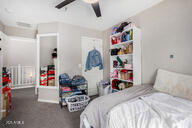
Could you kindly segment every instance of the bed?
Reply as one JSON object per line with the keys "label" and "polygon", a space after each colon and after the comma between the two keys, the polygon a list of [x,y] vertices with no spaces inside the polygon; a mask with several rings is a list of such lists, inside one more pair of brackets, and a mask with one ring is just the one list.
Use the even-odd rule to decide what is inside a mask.
{"label": "bed", "polygon": [[[183,128],[191,128],[192,126],[192,80],[192,76],[184,75],[179,74],[163,70],[159,70],[157,75],[155,85],[137,85],[119,92],[100,97],[92,101],[82,113],[80,117],[80,128],[124,128],[128,127],[133,128],[178,128],[182,127]],[[183,81],[182,83],[179,81]]]}

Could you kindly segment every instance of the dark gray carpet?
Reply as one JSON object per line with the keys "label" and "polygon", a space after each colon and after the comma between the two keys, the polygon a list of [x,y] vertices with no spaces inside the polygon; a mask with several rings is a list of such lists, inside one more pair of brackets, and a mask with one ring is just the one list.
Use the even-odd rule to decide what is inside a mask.
{"label": "dark gray carpet", "polygon": [[[80,111],[72,113],[68,112],[68,111],[67,107],[61,109],[59,104],[53,104],[37,102],[37,98],[34,94],[34,88],[26,88],[28,89],[23,89],[13,90],[12,93],[12,109],[9,113],[5,119],[4,117],[0,123],[0,128],[79,128],[80,122],[80,115],[82,111]],[[18,124],[18,121],[22,121],[25,123],[23,124]]]}

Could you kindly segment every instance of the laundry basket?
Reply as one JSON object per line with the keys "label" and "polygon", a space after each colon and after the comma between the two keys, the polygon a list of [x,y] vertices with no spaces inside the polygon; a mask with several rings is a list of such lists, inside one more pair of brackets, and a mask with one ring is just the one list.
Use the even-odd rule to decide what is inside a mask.
{"label": "laundry basket", "polygon": [[68,107],[69,112],[73,112],[77,111],[82,110],[87,106],[90,99],[89,96],[85,95],[78,95],[76,96],[68,97],[65,99]]}

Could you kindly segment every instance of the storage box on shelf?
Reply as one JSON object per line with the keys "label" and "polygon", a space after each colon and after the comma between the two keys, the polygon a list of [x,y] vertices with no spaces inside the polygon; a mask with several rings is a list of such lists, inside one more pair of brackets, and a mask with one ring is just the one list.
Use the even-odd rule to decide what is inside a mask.
{"label": "storage box on shelf", "polygon": [[40,69],[40,85],[43,86],[47,86],[47,73],[48,69],[47,66],[42,66]]}
{"label": "storage box on shelf", "polygon": [[53,65],[49,65],[48,68],[48,86],[55,86],[55,66]]}
{"label": "storage box on shelf", "polygon": [[117,33],[113,35],[110,36],[110,49],[111,53],[110,60],[110,80],[113,89],[118,91],[131,86],[141,84],[141,46],[140,29],[134,26],[129,27],[131,28],[127,28],[121,33]]}
{"label": "storage box on shelf", "polygon": [[40,86],[55,86],[55,66],[53,65],[49,65],[47,66],[42,66],[40,70],[41,70],[40,73]]}
{"label": "storage box on shelf", "polygon": [[8,92],[4,92],[3,97],[3,109],[2,107],[3,111],[2,117],[6,117],[6,114],[7,116],[9,109],[10,111],[9,99]]}

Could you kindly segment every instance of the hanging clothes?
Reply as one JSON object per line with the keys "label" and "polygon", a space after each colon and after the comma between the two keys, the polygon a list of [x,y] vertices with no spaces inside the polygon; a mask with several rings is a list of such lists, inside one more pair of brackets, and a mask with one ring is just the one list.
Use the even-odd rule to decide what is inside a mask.
{"label": "hanging clothes", "polygon": [[103,65],[101,55],[99,51],[95,49],[91,51],[88,53],[86,64],[86,70],[90,70],[93,68],[91,67],[95,67],[99,66],[99,70],[102,70],[103,69]]}

